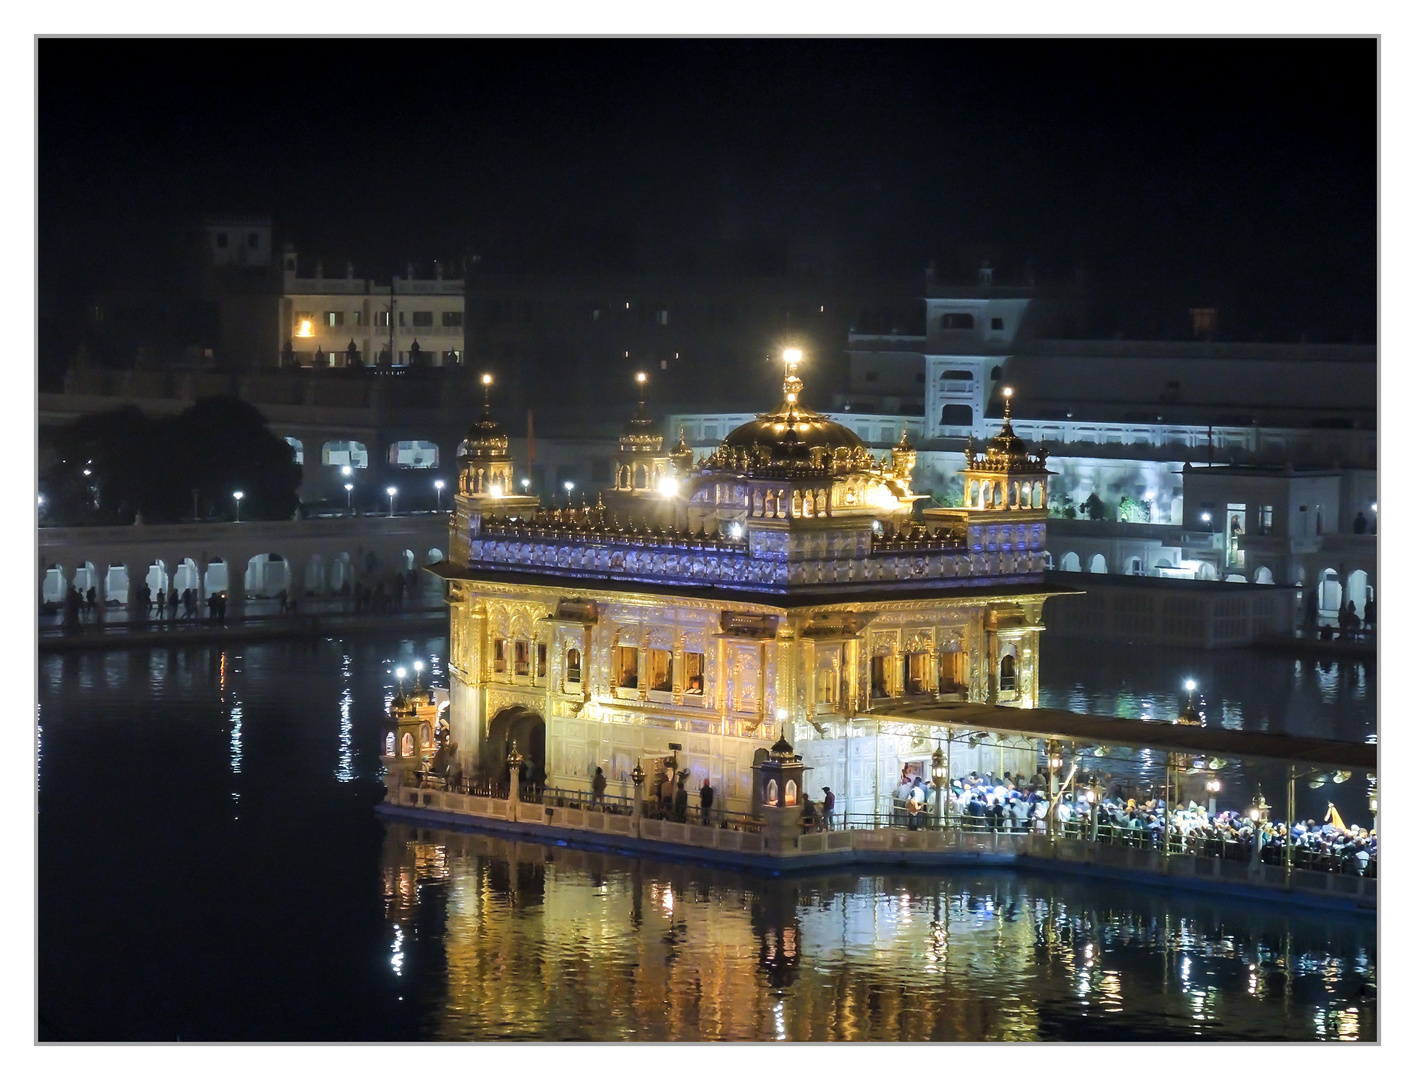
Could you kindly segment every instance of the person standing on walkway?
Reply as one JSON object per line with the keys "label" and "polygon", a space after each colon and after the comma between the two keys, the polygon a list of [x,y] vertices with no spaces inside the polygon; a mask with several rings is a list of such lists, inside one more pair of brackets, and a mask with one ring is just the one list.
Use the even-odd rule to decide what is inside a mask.
{"label": "person standing on walkway", "polygon": [[705,778],[700,789],[700,805],[702,824],[705,826],[710,825],[711,809],[714,801],[715,793],[708,779]]}
{"label": "person standing on walkway", "polygon": [[596,766],[592,783],[592,796],[591,805],[602,809],[607,782],[602,767]]}
{"label": "person standing on walkway", "polygon": [[166,593],[163,589],[159,587],[156,592],[155,600],[157,621],[161,622],[165,616],[165,609]]}
{"label": "person standing on walkway", "polygon": [[833,830],[834,824],[835,795],[829,787],[823,787],[823,794],[822,807],[824,828],[828,831]]}
{"label": "person standing on walkway", "polygon": [[179,619],[179,599],[175,584],[171,584],[168,593],[168,605],[170,613],[170,619],[175,622]]}

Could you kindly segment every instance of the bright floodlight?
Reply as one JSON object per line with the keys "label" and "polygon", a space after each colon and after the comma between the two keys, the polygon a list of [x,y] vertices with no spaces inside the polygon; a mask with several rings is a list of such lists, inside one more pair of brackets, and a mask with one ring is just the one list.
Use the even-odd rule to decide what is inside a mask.
{"label": "bright floodlight", "polygon": [[1151,491],[1147,491],[1143,497],[1145,501],[1153,501],[1155,498],[1155,492]]}
{"label": "bright floodlight", "polygon": [[637,373],[636,377],[636,381],[642,386],[646,381],[647,377],[645,373],[641,371]]}
{"label": "bright floodlight", "polygon": [[435,488],[440,491],[444,488],[445,482],[441,479],[436,479],[434,483]]}
{"label": "bright floodlight", "polygon": [[244,496],[243,491],[233,491],[233,497],[237,500],[241,500]]}
{"label": "bright floodlight", "polygon": [[575,486],[573,481],[568,481],[568,480],[564,482],[564,488],[567,493],[568,494]]}
{"label": "bright floodlight", "polygon": [[352,492],[354,485],[351,483],[344,484],[344,489],[348,492]]}
{"label": "bright floodlight", "polygon": [[789,348],[784,351],[784,359],[789,363],[799,363],[802,358],[802,351],[798,348]]}
{"label": "bright floodlight", "polygon": [[348,465],[344,465],[341,469],[341,474],[347,477],[352,475],[352,468]]}
{"label": "bright floodlight", "polygon": [[1200,516],[1201,521],[1207,523],[1211,521],[1211,514],[1208,512],[1203,512]]}
{"label": "bright floodlight", "polygon": [[784,708],[778,708],[776,711],[776,720],[784,722],[788,717],[788,711]]}
{"label": "bright floodlight", "polygon": [[406,674],[406,669],[400,666],[396,670],[396,674],[399,679],[403,679]]}
{"label": "bright floodlight", "polygon": [[1196,682],[1192,679],[1186,680],[1184,685],[1186,690],[1192,693],[1196,688]]}
{"label": "bright floodlight", "polygon": [[743,531],[740,523],[733,523],[730,530],[731,535],[733,539],[740,539]]}
{"label": "bright floodlight", "polygon": [[494,498],[500,498],[503,494],[503,490],[501,484],[492,484],[489,489],[489,493]]}
{"label": "bright floodlight", "polygon": [[414,665],[415,671],[420,673],[424,666],[421,660],[415,660]]}
{"label": "bright floodlight", "polygon": [[1013,389],[1009,386],[1003,388],[1003,396],[1010,398],[1013,394]]}
{"label": "bright floodlight", "polygon": [[38,504],[43,506],[44,501],[44,497],[41,493],[38,497]]}
{"label": "bright floodlight", "polygon": [[391,497],[396,495],[397,491],[396,487],[391,486],[386,489],[386,493]]}
{"label": "bright floodlight", "polygon": [[1373,502],[1371,505],[1371,509],[1373,512],[1377,512],[1377,503]]}
{"label": "bright floodlight", "polygon": [[492,376],[488,373],[484,373],[481,378],[482,384],[485,386],[489,386],[492,382]]}
{"label": "bright floodlight", "polygon": [[531,482],[529,478],[523,478],[521,481],[521,485],[523,488],[523,490],[528,490],[530,486]]}
{"label": "bright floodlight", "polygon": [[672,496],[676,495],[679,489],[679,483],[676,478],[669,476],[665,476],[661,478],[658,487],[659,493],[665,496]]}

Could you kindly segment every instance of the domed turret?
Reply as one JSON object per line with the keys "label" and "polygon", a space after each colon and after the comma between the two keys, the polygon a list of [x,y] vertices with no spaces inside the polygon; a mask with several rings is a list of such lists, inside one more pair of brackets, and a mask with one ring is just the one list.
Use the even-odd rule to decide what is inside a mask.
{"label": "domed turret", "polygon": [[513,463],[509,451],[509,439],[491,413],[489,399],[492,378],[491,374],[483,374],[482,381],[484,392],[484,401],[482,413],[473,423],[458,451],[459,479],[459,490],[462,495],[499,498],[513,494]]}
{"label": "domed turret", "polygon": [[1003,389],[1005,405],[1003,423],[999,433],[988,440],[983,453],[978,455],[971,437],[965,450],[965,466],[962,472],[965,494],[965,507],[974,510],[1045,511],[1046,503],[1047,452],[1044,447],[1031,451],[1025,441],[1015,434],[1011,422],[1011,386]]}
{"label": "domed turret", "polygon": [[684,431],[680,426],[678,440],[669,455],[674,471],[681,477],[686,476],[693,466],[694,460],[694,454],[692,448],[687,444]]}

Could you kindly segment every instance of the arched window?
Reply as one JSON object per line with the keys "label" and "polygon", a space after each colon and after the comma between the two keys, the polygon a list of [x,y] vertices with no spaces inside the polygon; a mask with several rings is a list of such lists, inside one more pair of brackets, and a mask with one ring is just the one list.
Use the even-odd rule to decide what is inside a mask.
{"label": "arched window", "polygon": [[386,733],[384,748],[385,756],[394,756],[396,748],[396,737],[394,732],[390,731]]}
{"label": "arched window", "polygon": [[581,655],[579,650],[571,647],[566,654],[566,681],[576,683],[581,682]]}
{"label": "arched window", "polygon": [[827,495],[825,490],[818,490],[816,494],[816,512],[817,516],[827,516]]}
{"label": "arched window", "polygon": [[648,484],[647,470],[642,464],[634,467],[634,474],[633,485],[635,489],[642,489],[647,488]]}
{"label": "arched window", "polygon": [[1031,482],[1027,482],[1021,485],[1020,492],[1020,500],[1017,505],[1020,507],[1031,507],[1032,487]]}
{"label": "arched window", "polygon": [[802,502],[800,490],[793,490],[791,500],[791,513],[793,517],[798,517],[802,516]]}
{"label": "arched window", "polygon": [[942,409],[939,423],[945,426],[962,427],[971,427],[973,423],[973,411],[971,406],[960,404],[945,404]]}
{"label": "arched window", "polygon": [[783,519],[787,517],[787,509],[786,492],[782,489],[778,489],[777,494],[777,501],[776,517]]}
{"label": "arched window", "polygon": [[1017,683],[1016,674],[1016,656],[1010,653],[1003,656],[1001,660],[999,676],[999,691],[1004,692],[1015,692]]}
{"label": "arched window", "polygon": [[340,467],[347,465],[359,469],[367,469],[369,457],[366,446],[358,441],[333,440],[323,444],[321,452],[322,465]]}
{"label": "arched window", "polygon": [[629,467],[627,465],[619,467],[618,476],[618,485],[620,489],[629,489],[631,482],[631,472]]}
{"label": "arched window", "polygon": [[401,742],[401,756],[407,758],[414,756],[415,749],[413,736],[411,732],[404,732]]}
{"label": "arched window", "polygon": [[752,492],[752,504],[753,508],[752,512],[753,516],[760,517],[763,513],[763,495],[760,488]]}
{"label": "arched window", "polygon": [[785,787],[785,806],[793,806],[797,804],[797,786],[795,780],[787,780]]}
{"label": "arched window", "polygon": [[807,491],[802,502],[802,516],[809,518],[815,516],[815,500],[813,492]]}
{"label": "arched window", "polygon": [[440,452],[437,444],[424,440],[402,440],[390,444],[388,451],[388,464],[398,468],[434,468],[439,464]]}
{"label": "arched window", "polygon": [[292,447],[294,454],[294,460],[296,464],[302,465],[304,460],[304,454],[302,441],[296,438],[287,435],[284,440]]}
{"label": "arched window", "polygon": [[764,513],[766,517],[774,517],[776,513],[777,499],[774,491],[769,491],[765,494],[764,507]]}
{"label": "arched window", "polygon": [[425,749],[431,748],[433,744],[432,737],[432,730],[430,724],[424,723],[420,726],[421,745]]}
{"label": "arched window", "polygon": [[765,796],[765,804],[771,806],[776,806],[778,803],[778,786],[775,778],[767,781]]}

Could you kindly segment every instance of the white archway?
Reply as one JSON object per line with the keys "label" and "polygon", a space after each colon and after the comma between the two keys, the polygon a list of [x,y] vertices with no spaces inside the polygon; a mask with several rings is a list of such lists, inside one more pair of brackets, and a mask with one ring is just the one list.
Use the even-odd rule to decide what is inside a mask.
{"label": "white archway", "polygon": [[1349,575],[1347,583],[1346,597],[1347,601],[1354,603],[1357,616],[1364,619],[1367,599],[1368,599],[1368,577],[1365,571],[1358,569]]}
{"label": "white archway", "polygon": [[210,596],[216,593],[224,593],[229,587],[229,574],[227,564],[221,558],[214,558],[208,562],[204,577],[204,596]]}
{"label": "white archway", "polygon": [[1091,559],[1089,565],[1089,572],[1093,573],[1102,574],[1108,573],[1107,564],[1104,555],[1097,553]]}
{"label": "white archway", "polygon": [[188,589],[195,589],[200,597],[201,594],[201,577],[200,572],[194,560],[190,558],[185,558],[174,568],[171,577],[171,586],[177,589],[179,596]]}
{"label": "white archway", "polygon": [[161,560],[157,560],[149,566],[144,579],[154,598],[160,593],[165,595],[169,584],[169,579],[165,563]]}
{"label": "white archway", "polygon": [[256,554],[249,561],[246,572],[245,591],[246,596],[265,597],[275,596],[282,590],[289,591],[291,583],[288,565],[277,552]]}
{"label": "white archway", "polygon": [[1065,572],[1081,572],[1081,567],[1079,555],[1073,551],[1068,551],[1062,558],[1060,569]]}
{"label": "white archway", "polygon": [[91,562],[85,562],[74,569],[73,580],[74,587],[83,597],[91,587],[97,590],[98,582],[97,570]]}
{"label": "white archway", "polygon": [[1255,572],[1254,577],[1254,583],[1261,585],[1271,585],[1275,583],[1271,569],[1266,566],[1259,566]]}
{"label": "white archway", "polygon": [[105,574],[104,594],[108,604],[127,605],[129,598],[130,582],[126,564],[110,564]]}
{"label": "white archway", "polygon": [[68,581],[62,566],[55,564],[51,564],[46,571],[42,589],[42,602],[58,604],[63,602],[68,585]]}
{"label": "white archway", "polygon": [[1337,571],[1331,568],[1327,568],[1322,571],[1318,586],[1318,616],[1335,618],[1342,606],[1342,587]]}
{"label": "white archway", "polygon": [[317,552],[310,555],[305,567],[303,583],[305,594],[317,596],[324,592],[325,584],[325,568],[322,556]]}
{"label": "white archway", "polygon": [[1218,580],[1218,573],[1214,564],[1207,561],[1200,561],[1195,577],[1199,580],[1214,581]]}

